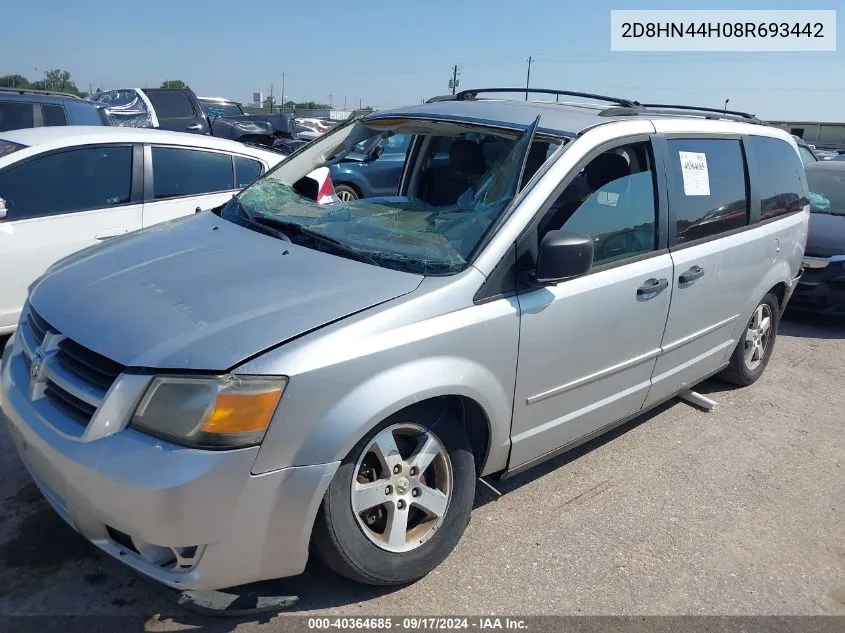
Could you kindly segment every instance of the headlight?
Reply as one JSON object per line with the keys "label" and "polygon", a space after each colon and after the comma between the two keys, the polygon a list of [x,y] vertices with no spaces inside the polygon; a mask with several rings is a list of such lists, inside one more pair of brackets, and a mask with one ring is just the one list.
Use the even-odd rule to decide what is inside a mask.
{"label": "headlight", "polygon": [[131,426],[145,433],[179,444],[198,448],[221,449],[255,445],[261,442],[287,383],[284,377],[274,378],[250,376],[201,377],[197,376],[159,376],[154,378],[133,415]]}

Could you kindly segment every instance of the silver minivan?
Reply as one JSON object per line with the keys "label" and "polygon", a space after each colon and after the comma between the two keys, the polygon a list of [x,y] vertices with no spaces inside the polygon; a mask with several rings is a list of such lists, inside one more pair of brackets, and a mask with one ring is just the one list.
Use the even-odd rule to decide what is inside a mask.
{"label": "silver minivan", "polygon": [[[220,208],[123,236],[63,259],[32,285],[19,327],[3,353],[0,402],[19,455],[46,498],[65,520],[97,546],[137,570],[173,588],[211,589],[300,574],[311,551],[335,571],[359,582],[388,585],[414,581],[438,565],[455,547],[469,520],[478,478],[508,477],[613,428],[716,374],[742,386],[759,379],[772,353],[779,319],[800,274],[809,216],[806,182],[797,147],[790,135],[742,113],[659,105],[563,91],[542,91],[561,102],[509,100],[473,90],[450,98],[351,120],[305,146]],[[402,133],[413,137],[395,196],[359,199],[328,207],[309,201],[305,174],[338,161],[360,144]]]}

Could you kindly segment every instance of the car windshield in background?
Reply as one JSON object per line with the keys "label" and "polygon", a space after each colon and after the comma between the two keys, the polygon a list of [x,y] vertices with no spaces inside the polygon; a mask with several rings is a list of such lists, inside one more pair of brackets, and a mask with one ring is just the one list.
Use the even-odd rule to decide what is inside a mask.
{"label": "car windshield in background", "polygon": [[815,170],[807,169],[807,175],[811,212],[838,215],[845,215],[845,170]]}
{"label": "car windshield in background", "polygon": [[206,115],[210,118],[219,117],[239,116],[244,114],[240,106],[233,103],[207,102],[200,101],[201,106]]}
{"label": "car windshield in background", "polygon": [[4,140],[0,138],[0,158],[11,154],[19,150],[26,148],[28,146]]}
{"label": "car windshield in background", "polygon": [[[517,192],[532,137],[529,132],[485,129],[463,124],[403,119],[388,125],[383,121],[351,123],[338,132],[339,144],[326,139],[336,134],[333,130],[302,152],[303,168],[294,174],[290,167],[299,155],[257,181],[238,196],[233,204],[248,219],[273,226],[295,242],[304,236],[325,238],[344,248],[336,254],[351,256],[385,267],[426,275],[451,274],[464,269],[488,230],[507,208]],[[330,206],[321,205],[303,196],[301,175],[314,168],[340,161],[352,151],[384,141],[387,146],[392,136],[402,134],[422,137],[417,163],[426,167],[414,168],[409,180],[408,195],[364,198]],[[541,165],[553,143],[545,142],[543,146]]]}

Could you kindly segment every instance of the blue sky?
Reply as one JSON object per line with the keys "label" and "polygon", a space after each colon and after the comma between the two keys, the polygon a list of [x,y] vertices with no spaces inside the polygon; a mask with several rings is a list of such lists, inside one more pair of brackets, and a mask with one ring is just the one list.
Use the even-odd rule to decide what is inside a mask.
{"label": "blue sky", "polygon": [[[610,53],[610,8],[661,9],[693,8],[681,0],[640,2],[597,0],[429,0],[425,1],[381,0],[308,2],[277,0],[202,1],[192,0],[146,0],[142,2],[41,0],[9,3],[3,10],[3,30],[0,74],[19,73],[35,80],[49,67],[69,70],[80,89],[158,85],[166,78],[184,79],[199,93],[248,101],[255,90],[267,93],[272,82],[279,97],[284,71],[286,95],[295,100],[332,101],[335,106],[365,104],[380,107],[403,105],[446,92],[452,64],[460,65],[462,86],[524,85],[528,55],[534,56],[531,85],[604,93],[635,99],[721,107],[727,97],[731,107],[772,119],[845,120],[845,36],[841,34],[837,53]],[[694,8],[795,9],[799,3],[782,0],[717,2],[702,1]],[[845,35],[845,8],[840,1],[806,1],[801,9],[839,9],[836,30]]]}

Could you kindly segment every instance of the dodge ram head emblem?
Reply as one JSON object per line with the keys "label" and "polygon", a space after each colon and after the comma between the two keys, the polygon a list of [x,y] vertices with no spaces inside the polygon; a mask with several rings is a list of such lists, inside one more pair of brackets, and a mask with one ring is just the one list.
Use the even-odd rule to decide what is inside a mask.
{"label": "dodge ram head emblem", "polygon": [[43,364],[46,358],[46,354],[42,348],[38,347],[34,352],[30,368],[30,377],[32,384],[40,381],[42,377]]}

